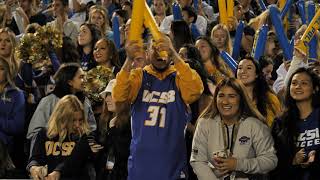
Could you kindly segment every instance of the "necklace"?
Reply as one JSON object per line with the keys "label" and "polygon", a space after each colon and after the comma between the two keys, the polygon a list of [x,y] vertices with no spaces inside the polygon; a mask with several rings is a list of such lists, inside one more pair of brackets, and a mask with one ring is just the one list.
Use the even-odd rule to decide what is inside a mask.
{"label": "necklace", "polygon": [[[221,124],[221,126],[223,134],[224,145],[224,149],[229,151],[232,155],[234,147],[236,141],[237,135],[239,128],[239,121],[237,121],[234,125],[233,123],[232,127],[231,142],[230,142],[228,125],[226,124],[222,121]],[[226,130],[227,128],[227,132]]]}

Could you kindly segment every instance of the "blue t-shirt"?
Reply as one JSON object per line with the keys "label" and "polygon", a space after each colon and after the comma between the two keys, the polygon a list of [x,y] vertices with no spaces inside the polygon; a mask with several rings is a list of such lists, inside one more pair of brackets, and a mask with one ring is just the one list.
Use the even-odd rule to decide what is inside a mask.
{"label": "blue t-shirt", "polygon": [[187,165],[186,147],[184,139],[184,129],[189,115],[185,104],[176,85],[176,72],[172,73],[162,80],[160,80],[152,75],[144,71],[143,76],[142,85],[140,89],[136,100],[131,108],[132,112],[132,138],[130,148],[130,156],[128,162],[128,180],[174,180],[179,179],[181,172],[185,172]]}
{"label": "blue t-shirt", "polygon": [[300,148],[304,148],[307,155],[310,151],[314,150],[318,150],[320,147],[320,135],[319,130],[320,112],[320,108],[316,108],[305,120],[298,121],[298,130],[299,134],[296,142],[296,146],[297,146],[299,150]]}

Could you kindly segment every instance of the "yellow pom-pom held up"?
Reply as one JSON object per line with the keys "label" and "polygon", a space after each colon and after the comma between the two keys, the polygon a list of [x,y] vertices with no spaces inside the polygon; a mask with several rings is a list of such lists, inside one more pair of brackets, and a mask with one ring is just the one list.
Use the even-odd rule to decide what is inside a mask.
{"label": "yellow pom-pom held up", "polygon": [[320,26],[320,10],[318,10],[314,17],[308,26],[306,30],[301,38],[301,40],[296,47],[299,51],[305,55],[307,54],[308,49],[308,45],[311,40]]}
{"label": "yellow pom-pom held up", "polygon": [[228,20],[227,22],[228,15],[227,17],[227,15],[226,0],[218,0],[219,13],[220,19],[220,23],[227,25]]}
{"label": "yellow pom-pom held up", "polygon": [[[144,15],[145,19],[145,24],[150,31],[154,39],[155,40],[157,41],[161,39],[162,35],[162,34],[159,29],[150,9],[147,4],[146,2],[145,5]],[[159,55],[160,55],[161,58],[166,59],[168,58],[168,53],[165,51],[161,51]]]}

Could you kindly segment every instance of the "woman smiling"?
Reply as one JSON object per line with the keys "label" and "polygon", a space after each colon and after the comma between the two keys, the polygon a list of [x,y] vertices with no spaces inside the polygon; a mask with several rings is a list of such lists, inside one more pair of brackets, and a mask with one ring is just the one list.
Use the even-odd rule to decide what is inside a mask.
{"label": "woman smiling", "polygon": [[254,108],[246,94],[244,88],[239,81],[232,79],[225,79],[220,82],[216,89],[212,103],[204,112],[198,122],[193,141],[191,158],[190,162],[199,180],[211,179],[230,178],[242,178],[247,179],[258,174],[263,174],[267,173],[276,167],[277,159],[273,145],[273,140],[269,129],[263,122],[263,116]]}

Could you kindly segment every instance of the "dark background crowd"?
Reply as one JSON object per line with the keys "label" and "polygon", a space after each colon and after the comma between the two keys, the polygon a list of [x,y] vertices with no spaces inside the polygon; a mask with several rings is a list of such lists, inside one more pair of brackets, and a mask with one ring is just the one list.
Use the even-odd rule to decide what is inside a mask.
{"label": "dark background crowd", "polygon": [[[138,94],[133,94],[129,91],[128,97],[124,98],[120,83],[128,80],[144,84],[144,80],[139,80],[141,74],[151,71],[149,67],[155,68],[159,74],[165,71],[157,68],[153,50],[155,42],[149,29],[144,25],[141,35],[143,39],[142,51],[137,49],[137,43],[130,41],[130,27],[133,5],[132,0],[3,0],[0,5],[0,178],[62,179],[66,177],[77,179],[127,179],[128,171],[127,164],[130,151],[130,143],[132,136],[131,116],[135,115],[133,105]],[[248,114],[243,114],[262,120],[264,125],[248,126],[248,131],[262,131],[253,136],[259,137],[258,142],[273,141],[265,147],[275,148],[273,162],[277,162],[274,167],[264,168],[251,168],[260,162],[249,162],[247,166],[250,170],[232,169],[247,174],[265,174],[257,178],[282,179],[289,177],[300,179],[317,179],[320,171],[320,137],[319,80],[320,72],[319,49],[320,35],[317,28],[307,53],[300,51],[298,45],[312,19],[312,6],[315,15],[319,7],[318,1],[245,0],[233,0],[233,16],[228,16],[225,23],[221,21],[218,0],[147,0],[160,31],[168,37],[163,45],[179,56],[201,79],[201,86],[189,87],[190,91],[202,89],[196,97],[189,101],[182,97],[190,115],[184,134],[188,170],[179,177],[183,179],[211,179],[200,165],[194,148],[201,145],[201,131],[210,132],[210,128],[206,129],[206,124],[198,119],[214,118],[216,111],[221,112],[217,103],[225,86],[233,88],[248,104]],[[272,18],[272,10],[267,6],[274,4],[281,10],[287,1],[289,2],[287,14],[279,19],[282,28]],[[28,37],[38,37],[40,31],[50,31],[51,27],[55,33],[28,41]],[[258,42],[258,36],[266,26],[266,39]],[[180,75],[182,67],[177,65],[179,61],[171,60]],[[292,47],[283,47],[283,40],[288,42],[293,39]],[[40,60],[34,60],[40,52],[46,55]],[[129,62],[131,74],[126,78],[124,71],[128,70]],[[135,71],[144,68],[138,76]],[[254,148],[256,155],[263,153]],[[193,79],[191,72],[186,79]],[[39,51],[36,47],[37,44],[43,48]],[[138,91],[133,84],[132,92]],[[260,49],[259,57],[254,55]],[[112,91],[115,84],[118,91]],[[246,99],[240,94],[244,91]],[[136,56],[135,51],[142,52]],[[253,147],[261,148],[261,144]]]}

